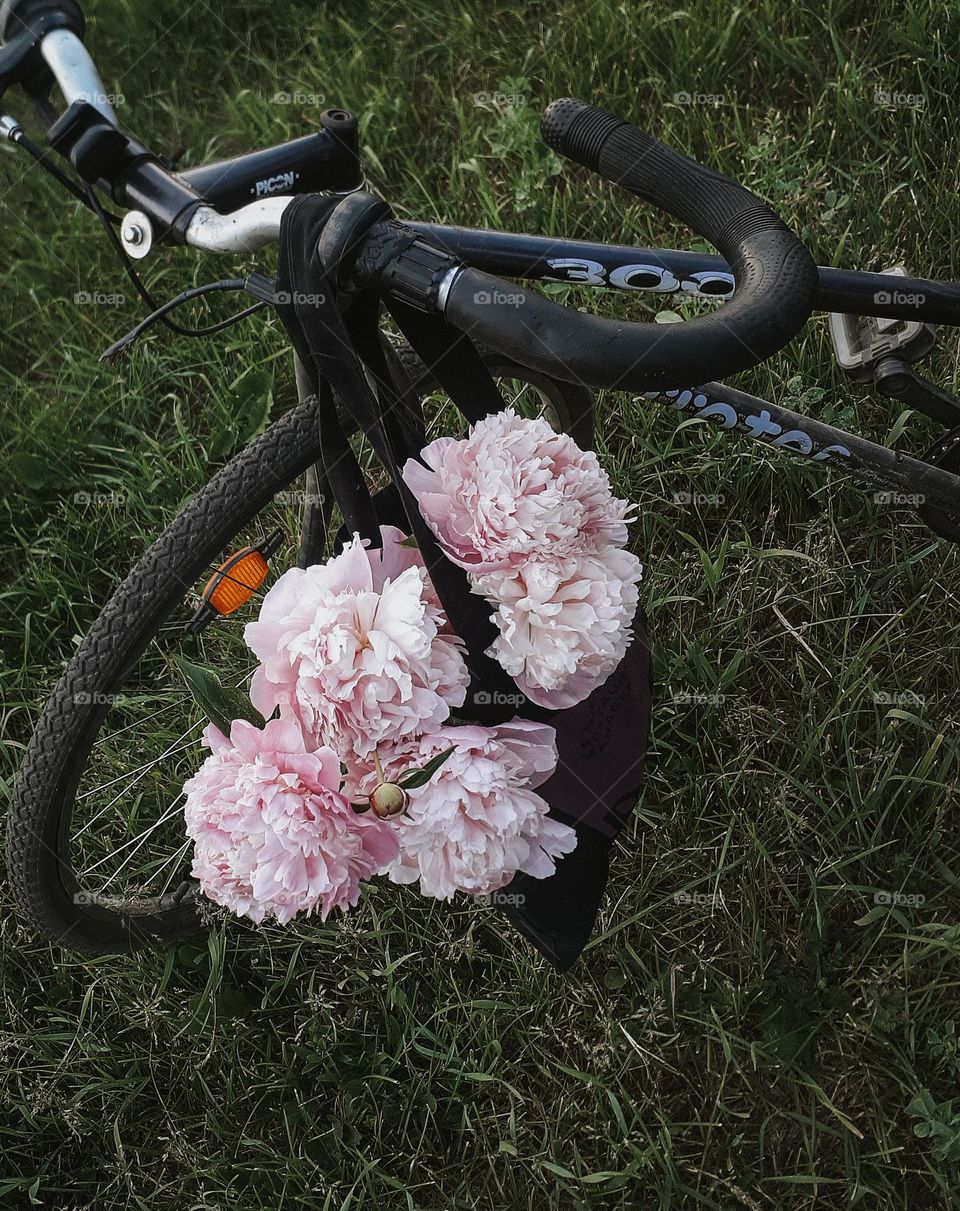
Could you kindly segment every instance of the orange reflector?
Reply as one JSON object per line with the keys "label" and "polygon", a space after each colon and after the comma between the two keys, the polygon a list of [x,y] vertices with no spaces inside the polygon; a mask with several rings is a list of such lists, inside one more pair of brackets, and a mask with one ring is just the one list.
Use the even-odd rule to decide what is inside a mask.
{"label": "orange reflector", "polygon": [[225,561],[207,582],[202,594],[202,599],[221,615],[227,615],[237,610],[261,587],[268,573],[268,563],[258,549],[246,548]]}

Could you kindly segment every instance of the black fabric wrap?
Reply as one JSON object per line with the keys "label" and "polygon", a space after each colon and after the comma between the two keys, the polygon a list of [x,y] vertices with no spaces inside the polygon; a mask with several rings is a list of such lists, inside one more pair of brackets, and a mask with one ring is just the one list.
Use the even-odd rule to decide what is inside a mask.
{"label": "black fabric wrap", "polygon": [[[400,473],[407,458],[419,458],[424,434],[414,435],[399,420],[403,389],[387,358],[379,330],[380,301],[371,290],[341,295],[321,261],[317,246],[336,201],[325,195],[300,195],[289,204],[281,222],[277,309],[319,401],[321,451],[326,479],[344,517],[343,539],[356,532],[378,548],[380,524],[394,524],[413,534],[449,621],[464,642],[471,679],[462,715],[489,726],[517,716],[550,723],[556,728],[560,758],[556,773],[538,790],[551,806],[551,814],[577,829],[578,848],[558,862],[556,875],[541,881],[519,874],[500,895],[503,911],[525,936],[560,970],[570,966],[588,940],[606,883],[611,842],[629,818],[635,802],[646,745],[651,696],[650,657],[642,611],[635,618],[635,639],[615,673],[580,705],[562,712],[545,711],[522,697],[510,676],[486,653],[497,634],[487,602],[470,591],[466,573],[444,557]],[[506,404],[475,346],[462,332],[395,299],[386,304],[400,330],[465,417],[473,423]],[[363,430],[390,476],[390,486],[373,497],[338,418],[337,403]]]}

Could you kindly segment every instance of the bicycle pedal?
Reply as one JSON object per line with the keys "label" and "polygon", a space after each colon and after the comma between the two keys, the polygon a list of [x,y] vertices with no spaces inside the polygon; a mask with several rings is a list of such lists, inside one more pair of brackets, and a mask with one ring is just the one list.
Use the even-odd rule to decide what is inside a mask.
{"label": "bicycle pedal", "polygon": [[[936,339],[936,326],[924,322],[886,317],[858,316],[831,312],[828,317],[831,341],[838,366],[858,382],[867,383],[875,381],[877,368],[888,358],[894,357],[903,362],[914,363],[928,355],[934,347]],[[909,276],[905,266],[900,265],[881,271],[886,275],[896,278]],[[896,293],[892,285],[891,298]]]}
{"label": "bicycle pedal", "polygon": [[216,618],[232,614],[248,601],[262,586],[269,572],[269,560],[279,548],[285,537],[284,532],[279,529],[272,532],[257,545],[244,547],[227,558],[210,577],[201,594],[201,604],[185,627],[189,633],[197,634]]}

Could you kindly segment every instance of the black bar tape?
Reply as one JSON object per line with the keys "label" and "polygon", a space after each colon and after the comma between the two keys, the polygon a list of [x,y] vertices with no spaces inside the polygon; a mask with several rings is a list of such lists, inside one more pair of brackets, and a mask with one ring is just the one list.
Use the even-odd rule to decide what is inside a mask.
{"label": "black bar tape", "polygon": [[736,281],[734,298],[721,309],[676,326],[630,323],[581,314],[472,269],[463,269],[450,288],[445,314],[450,322],[532,369],[591,386],[641,390],[671,388],[687,382],[721,377],[754,367],[774,354],[799,332],[812,310],[818,287],[817,267],[804,245],[773,210],[740,185],[669,148],[619,117],[569,98],[552,103],[543,114],[542,131],[551,147],[675,216],[712,242],[729,262]]}

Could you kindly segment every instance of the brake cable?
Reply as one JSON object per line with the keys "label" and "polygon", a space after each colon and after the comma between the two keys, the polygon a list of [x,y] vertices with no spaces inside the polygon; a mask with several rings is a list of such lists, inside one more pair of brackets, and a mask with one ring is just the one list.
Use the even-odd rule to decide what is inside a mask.
{"label": "brake cable", "polygon": [[110,346],[100,360],[111,359],[117,356],[155,322],[159,322],[178,335],[196,337],[217,333],[264,308],[268,304],[260,301],[216,323],[193,329],[182,326],[169,319],[167,313],[191,299],[210,292],[245,288],[245,279],[225,279],[186,291],[164,304],[159,304],[142,281],[111,225],[109,219],[92,186],[87,185],[85,191],[91,208],[100,220],[115,251],[126,273],[142,301],[151,308],[150,314],[125,336]]}
{"label": "brake cable", "polygon": [[83,187],[47,159],[47,152],[34,142],[11,115],[0,115],[0,136],[24,150],[48,173],[75,198],[94,213],[101,223],[126,273],[140,298],[152,311],[124,336],[112,344],[101,356],[100,360],[109,362],[115,359],[157,321],[178,335],[196,337],[220,332],[265,307],[267,303],[261,300],[225,319],[199,328],[187,328],[167,318],[169,312],[195,298],[214,292],[247,288],[247,279],[225,279],[187,290],[162,304],[158,303],[137,273],[112,227],[122,219],[103,207],[92,186],[84,182]]}
{"label": "brake cable", "polygon": [[[127,333],[104,351],[99,360],[105,362],[113,361],[141,336],[147,328],[160,321],[171,311],[194,298],[214,292],[247,289],[247,279],[224,279],[186,290],[156,308]],[[175,331],[196,335],[217,332],[267,305],[261,301],[224,320],[198,330],[189,330],[170,324]]]}
{"label": "brake cable", "polygon": [[[87,208],[93,209],[85,193],[69,176],[47,159],[47,152],[32,140],[12,116],[4,114],[0,118],[0,133],[16,146],[22,147],[40,166]],[[110,222],[115,224],[121,222],[120,216],[104,211],[105,215]]]}

